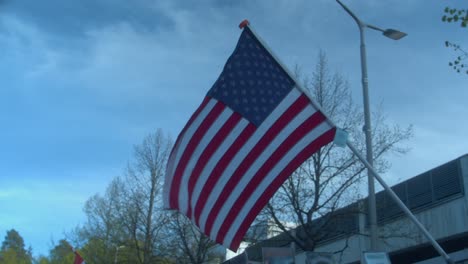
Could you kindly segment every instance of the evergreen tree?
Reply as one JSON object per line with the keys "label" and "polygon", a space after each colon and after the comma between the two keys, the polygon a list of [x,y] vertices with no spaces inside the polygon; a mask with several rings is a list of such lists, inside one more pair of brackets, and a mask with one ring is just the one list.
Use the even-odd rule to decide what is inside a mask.
{"label": "evergreen tree", "polygon": [[69,245],[67,241],[62,239],[59,242],[54,248],[50,250],[50,254],[49,256],[50,260],[49,263],[54,264],[72,264],[74,259],[74,254],[70,245]]}
{"label": "evergreen tree", "polygon": [[47,257],[43,256],[40,256],[36,258],[34,263],[39,264],[49,264],[51,263]]}
{"label": "evergreen tree", "polygon": [[32,264],[32,258],[31,249],[26,250],[25,247],[24,241],[20,234],[16,230],[12,229],[6,232],[7,233],[2,244],[0,252],[0,264]]}

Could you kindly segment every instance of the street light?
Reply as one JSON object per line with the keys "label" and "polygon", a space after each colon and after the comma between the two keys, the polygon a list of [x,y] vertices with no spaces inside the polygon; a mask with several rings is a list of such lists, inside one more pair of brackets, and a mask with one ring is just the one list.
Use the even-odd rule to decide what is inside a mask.
{"label": "street light", "polygon": [[[406,36],[407,34],[403,32],[393,29],[388,29],[384,30],[375,26],[367,24],[364,26],[381,32],[382,32],[384,36],[394,40],[398,40]],[[340,3],[342,3],[338,1],[340,0],[336,0]]]}
{"label": "street light", "polygon": [[[407,34],[394,29],[383,29],[363,22],[346,6],[339,0],[336,0],[355,21],[359,27],[360,37],[360,48],[361,62],[362,80],[363,94],[364,112],[365,124],[363,129],[365,133],[366,143],[366,158],[369,164],[373,166],[373,156],[371,132],[371,126],[369,102],[368,87],[367,64],[366,58],[365,37],[364,33],[366,28],[368,28],[382,32],[384,36],[396,40],[400,39],[407,35]],[[368,169],[368,209],[370,233],[370,251],[377,251],[377,217],[376,212],[375,189],[374,178],[371,171]]]}

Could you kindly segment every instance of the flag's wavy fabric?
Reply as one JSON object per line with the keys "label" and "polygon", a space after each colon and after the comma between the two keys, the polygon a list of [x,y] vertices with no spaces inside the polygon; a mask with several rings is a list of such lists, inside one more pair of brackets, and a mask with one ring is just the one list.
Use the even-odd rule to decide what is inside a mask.
{"label": "flag's wavy fabric", "polygon": [[249,27],[245,27],[234,51],[225,65],[223,71],[200,105],[179,135],[169,158],[166,174],[164,190],[164,200],[166,208],[177,209],[191,219],[204,233],[217,242],[233,250],[237,249],[245,233],[260,211],[285,180],[308,158],[319,149],[333,140],[336,129],[314,105],[309,97],[298,87],[294,81],[257,38]]}

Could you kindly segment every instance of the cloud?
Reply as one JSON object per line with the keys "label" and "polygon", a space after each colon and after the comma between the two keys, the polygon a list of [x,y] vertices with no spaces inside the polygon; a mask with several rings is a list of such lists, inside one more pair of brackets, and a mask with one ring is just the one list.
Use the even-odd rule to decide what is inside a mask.
{"label": "cloud", "polygon": [[3,8],[6,13],[13,14],[21,18],[27,23],[40,26],[42,31],[49,33],[65,36],[69,38],[80,37],[87,29],[97,27],[103,26],[123,21],[127,21],[140,27],[156,30],[159,25],[168,26],[170,22],[167,17],[156,9],[150,8],[154,1],[148,0],[137,0],[130,2],[122,0],[115,0],[111,1],[107,0],[97,1],[88,0],[76,1],[70,1],[50,0],[46,2],[34,1],[29,2],[5,1]]}

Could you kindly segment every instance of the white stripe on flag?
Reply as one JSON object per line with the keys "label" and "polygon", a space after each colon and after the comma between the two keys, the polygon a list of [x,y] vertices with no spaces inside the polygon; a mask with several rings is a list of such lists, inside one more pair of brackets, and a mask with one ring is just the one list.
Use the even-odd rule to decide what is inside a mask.
{"label": "white stripe on flag", "polygon": [[302,94],[296,89],[292,89],[291,91],[273,111],[263,122],[245,144],[234,157],[217,183],[210,194],[208,199],[202,210],[199,223],[201,230],[205,230],[205,234],[209,231],[204,229],[205,227],[208,216],[218,198],[223,191],[230,177],[253,147],[257,145],[258,142],[275,122]]}
{"label": "white stripe on flag", "polygon": [[212,229],[210,233],[213,234],[217,234],[219,231],[219,229],[227,216],[230,210],[235,207],[235,203],[247,185],[255,175],[262,166],[276,149],[290,136],[291,132],[295,130],[308,118],[313,115],[316,111],[313,106],[309,104],[299,114],[294,117],[283,129],[269,144],[265,150],[260,154],[251,166],[242,177],[224,204],[217,217],[215,221]]}
{"label": "white stripe on flag", "polygon": [[[282,158],[267,175],[267,176],[255,190],[253,194],[249,198],[245,206],[240,209],[240,211],[235,220],[230,227],[224,239],[223,244],[229,246],[233,239],[241,224],[260,197],[265,191],[275,178],[296,156],[298,154],[308,145],[320,136],[327,131],[333,127],[327,124],[325,119],[320,125],[311,131],[305,136],[296,144],[290,150],[287,154],[282,157]],[[217,219],[217,221],[221,221],[221,220]],[[223,223],[225,219],[222,219]]]}
{"label": "white stripe on flag", "polygon": [[182,155],[186,148],[189,141],[202,122],[213,108],[217,102],[214,99],[213,101],[209,101],[192,124],[185,132],[182,136],[183,137],[180,141],[179,145],[174,147],[176,148],[172,154],[168,163],[166,175],[166,179],[164,189],[167,193],[164,194],[164,198],[166,206],[169,206],[169,202],[170,194],[172,186],[172,182],[174,175],[176,167],[180,161]]}
{"label": "white stripe on flag", "polygon": [[[206,183],[211,172],[215,167],[223,155],[233,143],[239,136],[248,124],[248,121],[244,119],[241,119],[238,124],[234,127],[226,138],[223,142],[211,157],[207,163],[195,185],[194,190],[192,194],[191,207],[194,208],[199,199],[202,189]],[[192,215],[189,217],[193,218],[195,210],[192,210]]]}
{"label": "white stripe on flag", "polygon": [[[189,192],[188,183],[190,177],[193,171],[194,167],[198,161],[202,152],[213,138],[219,130],[226,122],[232,114],[233,112],[230,108],[225,107],[223,111],[212,124],[200,141],[198,145],[193,153],[190,158],[185,170],[182,175],[181,184],[179,187],[179,209],[182,213],[187,214],[188,206],[188,196]],[[211,98],[216,103],[217,101]]]}

